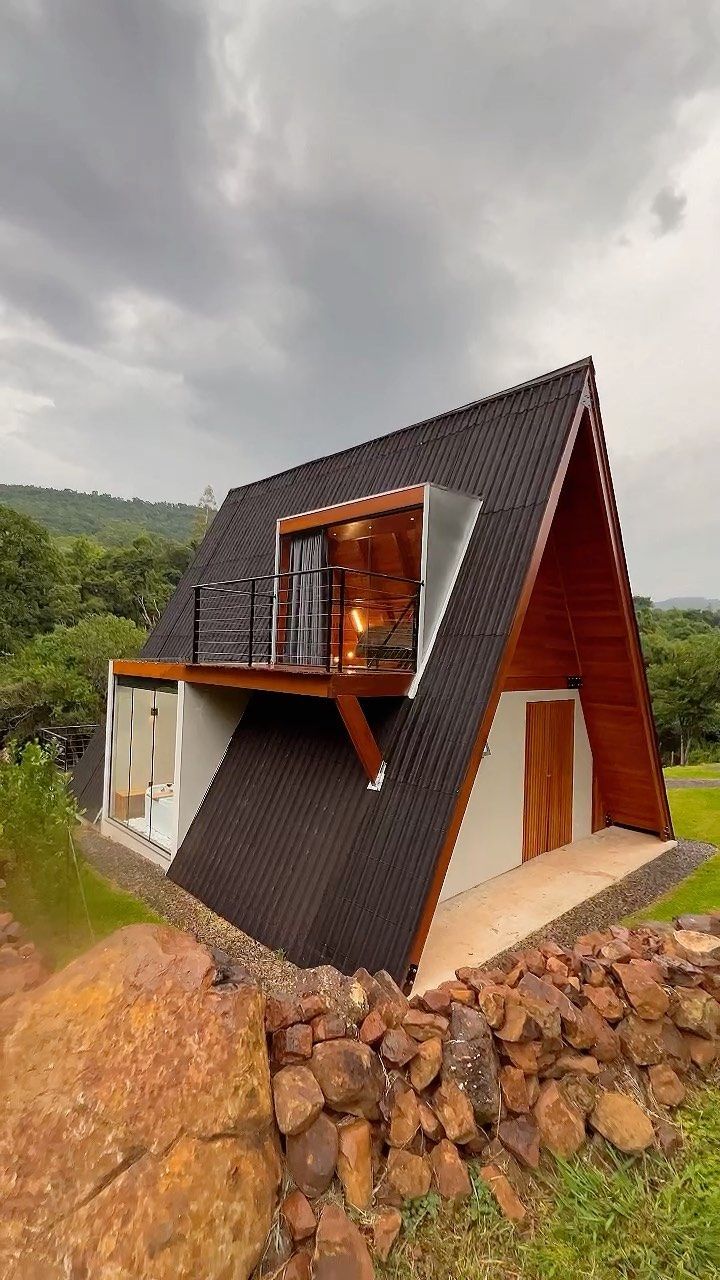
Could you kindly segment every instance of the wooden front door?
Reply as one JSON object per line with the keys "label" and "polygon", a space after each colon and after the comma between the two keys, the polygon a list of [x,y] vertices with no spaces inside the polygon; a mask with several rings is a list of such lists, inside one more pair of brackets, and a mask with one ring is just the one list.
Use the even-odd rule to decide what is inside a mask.
{"label": "wooden front door", "polygon": [[523,862],[572,840],[572,822],[575,702],[571,700],[528,702],[526,709],[525,770],[523,844]]}

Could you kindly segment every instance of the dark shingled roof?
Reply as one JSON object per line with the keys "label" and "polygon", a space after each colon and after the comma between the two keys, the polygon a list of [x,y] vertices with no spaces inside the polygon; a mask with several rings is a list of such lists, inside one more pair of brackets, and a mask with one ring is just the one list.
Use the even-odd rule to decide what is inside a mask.
{"label": "dark shingled roof", "polygon": [[380,792],[370,792],[334,705],[318,699],[255,693],[168,875],[250,934],[306,966],[329,962],[348,972],[361,964],[403,975],[412,941],[510,629],[552,485],[592,363],[587,359],[521,386],[230,492],[143,652],[149,659],[188,660],[191,653],[193,584],[273,573],[277,518],[427,481],[482,497],[484,504],[415,699],[365,700],[364,707],[388,762],[384,784]]}

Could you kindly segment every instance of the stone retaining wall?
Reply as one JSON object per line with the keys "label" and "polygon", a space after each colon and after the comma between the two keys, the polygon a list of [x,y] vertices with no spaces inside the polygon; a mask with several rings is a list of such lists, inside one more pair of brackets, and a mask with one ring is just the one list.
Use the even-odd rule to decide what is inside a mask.
{"label": "stone retaining wall", "polygon": [[[598,1134],[624,1153],[636,1154],[655,1146],[671,1154],[682,1140],[669,1116],[683,1100],[689,1083],[709,1072],[718,1055],[720,1023],[720,914],[630,929],[619,926],[581,936],[570,949],[551,941],[508,955],[496,969],[460,969],[454,980],[409,1001],[386,973],[357,972],[353,988],[355,1012],[349,1020],[330,1010],[320,996],[267,1000],[266,1023],[276,1119],[283,1143],[288,1186],[261,1272],[288,1280],[373,1276],[373,1255],[385,1261],[402,1228],[402,1205],[433,1190],[451,1202],[471,1195],[468,1160],[479,1161],[480,1173],[503,1214],[520,1225],[527,1218],[521,1190],[545,1151],[568,1159]],[[356,1222],[327,1193],[338,1184]]]}

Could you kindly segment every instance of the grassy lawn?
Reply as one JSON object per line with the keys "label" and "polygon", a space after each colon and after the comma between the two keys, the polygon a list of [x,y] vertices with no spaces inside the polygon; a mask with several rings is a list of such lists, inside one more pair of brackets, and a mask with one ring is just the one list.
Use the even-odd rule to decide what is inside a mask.
{"label": "grassy lawn", "polygon": [[[44,892],[42,886],[31,892],[22,880],[10,880],[3,895],[12,911],[25,927],[47,961],[55,967],[65,963],[114,930],[128,924],[142,922],[163,923],[160,917],[132,894],[118,888],[92,868],[78,853],[79,871],[82,893],[74,865],[69,861],[60,892],[53,888]],[[87,915],[83,901],[83,893],[87,909]]]}
{"label": "grassy lawn", "polygon": [[429,1280],[446,1276],[456,1280],[686,1280],[709,1280],[720,1275],[720,1086],[698,1089],[677,1116],[686,1138],[681,1155],[671,1162],[657,1154],[634,1160],[617,1155],[604,1143],[599,1151],[590,1149],[570,1163],[550,1161],[523,1197],[530,1212],[528,1229],[519,1230],[505,1222],[481,1179],[473,1172],[473,1196],[453,1213],[433,1195],[411,1205],[406,1216],[406,1234],[379,1275],[398,1280]]}
{"label": "grassy lawn", "polygon": [[[711,909],[720,909],[720,854],[709,860],[671,890],[644,909],[634,914],[630,920],[657,919],[666,920],[683,913],[702,912]],[[720,848],[720,788],[671,789],[668,793],[676,837],[716,844]],[[717,766],[701,766],[709,769]]]}
{"label": "grassy lawn", "polygon": [[674,766],[665,768],[664,773],[667,778],[707,779],[720,779],[720,763],[707,763],[705,764],[682,766]]}

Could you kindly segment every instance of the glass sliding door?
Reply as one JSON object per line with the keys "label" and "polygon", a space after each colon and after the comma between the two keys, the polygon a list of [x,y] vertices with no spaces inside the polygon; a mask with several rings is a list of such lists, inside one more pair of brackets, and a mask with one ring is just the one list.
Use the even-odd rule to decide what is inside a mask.
{"label": "glass sliding door", "polygon": [[109,808],[109,816],[168,852],[172,851],[175,829],[175,804],[174,768],[177,712],[177,685],[153,685],[147,682],[130,684],[118,679],[115,690]]}
{"label": "glass sliding door", "polygon": [[148,805],[149,815],[148,839],[170,850],[175,832],[175,799],[174,776],[177,709],[177,692],[159,688],[155,692],[153,712],[153,730],[150,796]]}

